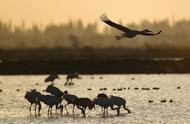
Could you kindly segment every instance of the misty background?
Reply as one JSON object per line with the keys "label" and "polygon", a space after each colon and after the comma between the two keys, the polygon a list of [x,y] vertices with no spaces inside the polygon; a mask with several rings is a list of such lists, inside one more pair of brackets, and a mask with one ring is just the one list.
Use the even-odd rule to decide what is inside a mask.
{"label": "misty background", "polygon": [[115,35],[118,35],[123,32],[117,31],[117,30],[106,25],[102,30],[101,33],[98,28],[98,24],[103,22],[88,23],[85,27],[82,20],[74,21],[68,21],[67,23],[59,24],[49,24],[43,29],[39,26],[34,24],[31,28],[26,28],[24,22],[19,26],[14,26],[11,22],[4,22],[0,19],[0,49],[10,50],[13,49],[37,49],[44,48],[51,49],[62,48],[83,49],[87,48],[91,49],[96,48],[100,49],[107,48],[137,49],[144,50],[154,49],[159,50],[167,49],[182,50],[190,50],[190,34],[189,36],[190,28],[190,20],[183,20],[175,22],[171,25],[168,20],[151,22],[147,21],[148,20],[143,21],[139,24],[132,23],[128,24],[122,24],[120,20],[120,24],[128,26],[130,28],[142,30],[147,28],[152,30],[156,32],[161,29],[164,32],[160,35],[155,37],[148,37],[138,36],[132,39],[127,39],[117,41],[115,38]]}
{"label": "misty background", "polygon": [[[137,0],[132,1],[128,0],[106,0],[102,1],[100,0],[94,1],[82,0],[78,1],[72,0],[68,1],[64,0],[49,1],[43,0],[36,0],[30,1],[20,0],[16,1],[6,0],[2,0],[0,6],[0,74],[28,74],[61,73],[74,72],[76,71],[84,73],[190,73],[190,34],[189,36],[190,28],[189,1],[187,0],[155,0],[153,3],[152,0],[145,0],[141,1]],[[132,39],[126,38],[122,40],[116,40],[115,36],[123,33],[107,25],[99,20],[99,16],[105,12],[112,21],[113,21],[133,29],[141,30],[145,29],[149,29],[155,32],[162,30],[160,35],[152,37],[138,36]]]}

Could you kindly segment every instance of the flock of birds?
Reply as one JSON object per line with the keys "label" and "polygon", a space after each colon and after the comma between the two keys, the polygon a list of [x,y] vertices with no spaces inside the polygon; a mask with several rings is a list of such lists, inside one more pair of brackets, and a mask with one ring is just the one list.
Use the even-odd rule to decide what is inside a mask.
{"label": "flock of birds", "polygon": [[[80,79],[81,77],[80,78],[79,73],[75,72],[73,73],[71,73],[67,74],[66,79],[66,81],[64,85],[66,86],[69,85],[73,85],[72,79],[73,81],[74,77],[76,79]],[[53,85],[54,80],[56,79],[60,79],[58,75],[56,74],[51,74],[43,81],[46,82],[51,82]]]}
{"label": "flock of birds", "polygon": [[[70,114],[69,113],[67,109],[67,105],[72,105],[72,114],[74,117],[75,113],[75,107],[76,107],[80,110],[84,117],[86,116],[86,109],[92,110],[96,105],[100,106],[102,111],[103,117],[108,116],[108,108],[111,108],[111,110],[116,110],[117,112],[117,116],[119,116],[121,107],[123,107],[128,113],[132,113],[131,112],[126,106],[126,100],[123,98],[119,96],[115,96],[111,95],[109,96],[104,93],[100,93],[96,95],[94,99],[86,98],[82,98],[76,95],[72,94],[70,94],[67,90],[63,91],[54,85],[53,83],[55,79],[60,79],[58,75],[56,74],[51,74],[43,81],[46,82],[51,82],[44,91],[49,94],[43,94],[38,91],[35,89],[30,90],[25,93],[25,98],[30,104],[29,110],[31,116],[31,109],[34,104],[35,115],[39,115],[42,107],[41,103],[43,103],[48,106],[48,117],[52,117],[52,109],[55,105],[55,112],[56,114],[58,109],[59,110],[61,115],[63,115],[63,111],[65,108],[66,114]],[[78,73],[74,72],[76,73],[67,74],[66,79],[65,86],[66,86],[71,84],[73,79],[76,78],[81,78]],[[120,88],[114,88],[111,90],[115,91],[129,90],[133,89],[129,87],[127,88],[124,87]],[[134,90],[151,90],[151,88],[144,87],[140,88],[138,87],[134,87]],[[160,102],[162,103],[166,103],[167,101],[166,99],[161,99]],[[160,90],[160,88],[158,87],[153,87],[152,90]],[[107,90],[107,88],[100,88],[99,91]],[[146,101],[149,103],[153,103],[155,101],[151,100]],[[174,102],[171,98],[168,102],[170,103]],[[63,106],[63,100],[67,102]],[[177,89],[181,89],[180,85],[179,87],[178,85]],[[38,114],[36,112],[37,107],[38,109]],[[103,77],[99,77],[99,79],[103,79]],[[89,90],[93,90],[90,88],[86,89]],[[131,80],[136,80],[133,78],[131,78]],[[93,76],[92,79],[94,79]]]}
{"label": "flock of birds", "polygon": [[[73,106],[73,109],[72,112],[74,116],[74,112],[75,106],[79,109],[80,109],[83,116],[86,116],[85,112],[88,107],[91,111],[96,105],[101,106],[103,114],[103,117],[108,116],[108,107],[112,108],[111,109],[111,110],[116,110],[119,117],[120,113],[120,108],[123,107],[128,113],[132,113],[131,112],[126,106],[126,100],[123,98],[118,96],[114,96],[112,95],[108,97],[107,95],[103,93],[97,94],[96,98],[92,100],[88,98],[81,98],[75,95],[67,93],[69,92],[67,91],[61,91],[57,86],[56,88],[53,84],[54,79],[59,79],[59,76],[56,74],[52,74],[46,78],[44,82],[49,82],[53,83],[49,85],[48,86],[45,91],[51,94],[52,95],[45,95],[34,89],[26,92],[25,97],[30,103],[30,104],[29,110],[31,115],[31,108],[34,103],[35,107],[35,113],[36,115],[36,110],[38,106],[38,115],[40,115],[40,111],[42,107],[40,102],[42,102],[47,105],[48,105],[48,116],[52,116],[52,109],[54,105],[56,109],[56,113],[58,109],[62,115],[64,107],[68,115],[69,113],[66,106],[70,104],[74,105]],[[119,40],[125,38],[132,38],[138,35],[149,36],[154,36],[158,35],[162,32],[161,30],[156,33],[147,29],[141,31],[137,30],[133,30],[121,25],[114,22],[109,19],[106,15],[107,14],[102,14],[100,17],[101,21],[102,21],[108,25],[113,27],[123,32],[120,36],[116,36],[116,39]],[[71,73],[73,74],[68,74],[66,78],[65,86],[70,85],[72,85],[72,79],[76,78],[80,78],[78,73]],[[62,100],[64,100],[68,102],[64,105],[62,105]],[[114,109],[114,106],[118,106],[116,107]]]}
{"label": "flock of birds", "polygon": [[[73,94],[69,94],[67,90],[66,91],[62,91],[62,90],[55,86],[54,86],[53,82],[55,79],[59,79],[59,76],[56,74],[51,74],[53,75],[49,75],[44,81],[45,82],[52,82],[51,84],[47,86],[47,87],[44,91],[50,94],[46,95],[48,94],[43,94],[38,91],[35,89],[30,90],[25,93],[25,98],[30,104],[29,110],[31,116],[31,109],[34,103],[34,107],[35,115],[40,115],[40,112],[42,107],[41,103],[43,103],[47,105],[48,107],[48,112],[47,110],[48,116],[48,117],[52,117],[52,109],[54,105],[56,107],[55,112],[56,114],[58,109],[59,110],[61,115],[63,115],[63,109],[65,109],[67,115],[69,113],[67,109],[67,105],[73,105],[72,113],[74,117],[75,112],[74,111],[76,106],[79,109],[85,118],[86,114],[86,112],[85,114],[87,108],[90,110],[95,109],[95,105],[97,105],[101,107],[103,113],[103,117],[108,116],[108,109],[110,106],[111,110],[116,110],[117,112],[117,116],[119,116],[121,107],[123,107],[128,113],[132,113],[131,112],[126,106],[126,101],[124,98],[117,96],[110,95],[109,98],[107,94],[101,93],[97,94],[97,96],[92,100],[89,98],[82,98],[77,96]],[[66,80],[65,86],[67,86],[70,79],[70,84],[72,81],[72,79],[76,78],[80,78],[79,74],[77,73],[71,73],[66,76]],[[67,103],[63,105],[62,102],[64,99],[66,102]],[[38,109],[38,113],[36,113],[36,109]]]}

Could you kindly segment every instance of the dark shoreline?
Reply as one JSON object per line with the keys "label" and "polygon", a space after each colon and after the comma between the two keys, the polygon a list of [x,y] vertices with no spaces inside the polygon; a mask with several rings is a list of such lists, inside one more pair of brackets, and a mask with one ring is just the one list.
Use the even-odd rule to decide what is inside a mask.
{"label": "dark shoreline", "polygon": [[118,49],[89,49],[91,48],[85,49],[63,49],[59,48],[57,49],[36,49],[22,50],[18,49],[12,50],[0,50],[0,75],[6,75],[29,74],[46,74],[55,73],[64,74],[72,72],[78,72],[82,74],[142,74],[150,74],[154,73],[158,74],[163,73],[190,73],[190,50],[170,50],[166,49],[160,50],[152,50]]}
{"label": "dark shoreline", "polygon": [[107,59],[109,60],[76,60],[54,61],[22,61],[2,61],[0,64],[0,75],[4,75],[33,74],[46,74],[55,73],[64,74],[72,72],[78,72],[82,74],[149,74],[156,73],[154,74],[169,73],[190,73],[190,59],[174,60],[160,60],[144,59],[146,60],[132,59],[113,60]]}

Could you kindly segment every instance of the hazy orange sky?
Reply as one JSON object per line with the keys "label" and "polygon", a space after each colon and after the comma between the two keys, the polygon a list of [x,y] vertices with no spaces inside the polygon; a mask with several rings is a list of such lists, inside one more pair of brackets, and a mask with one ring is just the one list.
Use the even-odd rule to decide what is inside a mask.
{"label": "hazy orange sky", "polygon": [[104,12],[112,19],[116,21],[120,19],[126,23],[136,21],[134,22],[139,22],[145,19],[154,20],[162,20],[168,18],[171,20],[172,18],[176,20],[185,18],[186,19],[190,19],[190,0],[0,0],[0,19],[6,21],[11,20],[15,24],[20,24],[24,20],[27,25],[33,23],[45,25],[51,22],[55,23],[59,23],[66,22],[70,19],[74,20],[81,19],[85,22],[92,22],[97,21],[100,14]]}

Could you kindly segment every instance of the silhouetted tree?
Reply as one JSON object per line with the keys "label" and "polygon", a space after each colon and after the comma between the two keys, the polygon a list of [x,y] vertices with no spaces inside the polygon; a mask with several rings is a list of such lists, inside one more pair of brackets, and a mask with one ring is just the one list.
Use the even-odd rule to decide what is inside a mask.
{"label": "silhouetted tree", "polygon": [[[82,20],[73,21],[71,20],[64,24],[52,24],[47,25],[43,30],[38,25],[34,24],[29,28],[25,28],[25,22],[23,21],[20,26],[13,26],[11,21],[5,22],[2,20],[0,20],[0,49],[24,49],[47,48],[52,48],[50,49],[59,48],[67,48],[82,49],[87,47],[90,48],[113,48],[150,50],[160,50],[164,49],[169,50],[167,49],[179,50],[190,49],[190,34],[189,36],[190,28],[190,20],[182,20],[172,23],[172,26],[167,19],[162,21],[155,21],[151,22],[147,20],[145,20],[138,24],[133,23],[127,24],[128,27],[138,29],[143,29],[148,27],[154,31],[158,31],[160,29],[164,30],[162,34],[158,36],[153,38],[149,37],[143,37],[139,36],[135,38],[131,39],[126,39],[116,42],[114,36],[120,32],[112,28],[106,26],[102,33],[98,32],[98,22],[89,23],[85,26]],[[118,23],[122,23],[121,19]]]}

